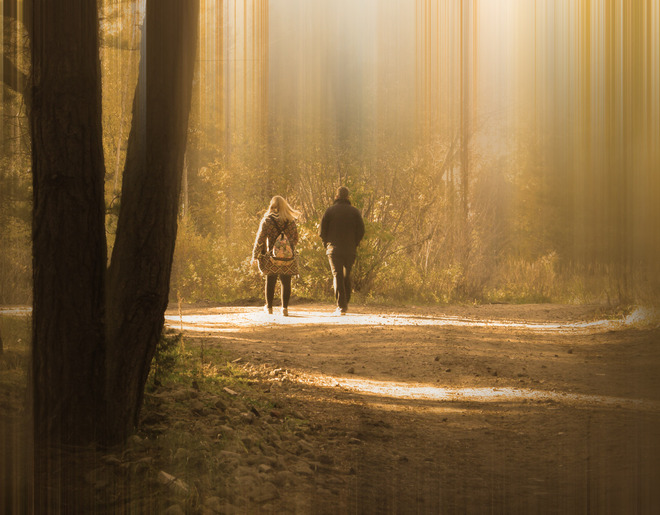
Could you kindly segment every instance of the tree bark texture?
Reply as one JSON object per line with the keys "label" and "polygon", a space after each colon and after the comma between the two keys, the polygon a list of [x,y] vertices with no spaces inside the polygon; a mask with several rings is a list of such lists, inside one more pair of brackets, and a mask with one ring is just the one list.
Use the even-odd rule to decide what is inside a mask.
{"label": "tree bark texture", "polygon": [[37,444],[66,443],[85,443],[104,439],[105,418],[104,281],[106,257],[103,186],[104,174],[102,139],[100,64],[98,49],[98,23],[96,2],[64,0],[34,0],[32,54],[32,94],[31,121],[33,184],[33,370],[35,438]]}
{"label": "tree bark texture", "polygon": [[137,423],[144,388],[154,353],[163,328],[164,314],[168,300],[170,275],[177,228],[177,217],[191,98],[199,15],[199,0],[147,0],[140,70],[133,110],[133,125],[130,133],[122,188],[121,205],[114,249],[108,275],[108,315],[107,319],[109,420],[110,434],[121,441]]}

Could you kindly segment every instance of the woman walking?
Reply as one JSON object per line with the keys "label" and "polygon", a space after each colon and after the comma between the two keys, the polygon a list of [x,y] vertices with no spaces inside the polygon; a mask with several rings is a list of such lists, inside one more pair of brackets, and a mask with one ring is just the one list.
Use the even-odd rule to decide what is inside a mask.
{"label": "woman walking", "polygon": [[300,213],[292,208],[282,196],[274,196],[271,201],[269,207],[261,221],[253,249],[252,263],[256,262],[262,275],[266,276],[266,284],[265,288],[266,304],[264,308],[269,314],[273,314],[273,302],[276,283],[279,276],[281,286],[282,316],[288,316],[288,305],[291,293],[291,277],[298,274],[298,266],[295,248],[298,241],[298,233],[296,221]]}

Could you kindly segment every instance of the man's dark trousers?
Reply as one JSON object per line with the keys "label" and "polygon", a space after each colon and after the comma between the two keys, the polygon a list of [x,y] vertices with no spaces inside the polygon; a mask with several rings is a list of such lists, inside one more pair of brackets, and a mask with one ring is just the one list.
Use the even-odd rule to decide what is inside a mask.
{"label": "man's dark trousers", "polygon": [[346,311],[351,297],[351,282],[350,273],[356,257],[355,253],[338,252],[337,250],[333,250],[328,256],[329,262],[333,276],[333,286],[337,305],[342,311]]}

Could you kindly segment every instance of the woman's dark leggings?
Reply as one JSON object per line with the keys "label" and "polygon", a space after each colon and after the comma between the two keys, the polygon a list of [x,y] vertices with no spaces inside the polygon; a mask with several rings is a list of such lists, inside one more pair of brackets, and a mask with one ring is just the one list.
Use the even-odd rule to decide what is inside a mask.
{"label": "woman's dark leggings", "polygon": [[[281,285],[282,307],[287,309],[291,293],[291,275],[285,275],[279,274]],[[275,288],[278,276],[277,274],[273,275],[268,275],[266,279],[266,286],[265,290],[267,305],[269,308],[273,308],[273,303]]]}

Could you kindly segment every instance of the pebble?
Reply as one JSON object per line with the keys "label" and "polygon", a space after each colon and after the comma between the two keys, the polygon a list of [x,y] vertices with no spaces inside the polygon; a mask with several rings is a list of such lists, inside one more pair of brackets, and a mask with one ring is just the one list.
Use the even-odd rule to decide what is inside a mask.
{"label": "pebble", "polygon": [[270,472],[273,470],[271,466],[266,464],[260,464],[258,467],[258,471],[261,473],[265,474]]}
{"label": "pebble", "polygon": [[275,473],[273,479],[273,483],[279,486],[286,486],[290,484],[294,484],[296,481],[296,476],[291,471],[287,470],[283,470]]}
{"label": "pebble", "polygon": [[235,478],[236,479],[236,483],[239,489],[244,492],[248,491],[252,491],[258,488],[260,482],[258,477],[256,477],[256,473],[252,472],[248,475],[239,475],[238,471],[242,467],[238,467]]}
{"label": "pebble", "polygon": [[178,494],[184,495],[188,493],[189,489],[187,484],[181,480],[161,470],[158,475],[158,481],[162,484],[167,486],[174,492]]}
{"label": "pebble", "polygon": [[174,457],[173,455],[173,460],[175,463],[179,463],[184,462],[188,459],[190,455],[188,451],[182,448],[180,448],[175,451]]}
{"label": "pebble", "polygon": [[238,459],[242,456],[238,453],[226,450],[219,451],[219,455],[224,458],[234,459]]}
{"label": "pebble", "polygon": [[327,497],[332,495],[332,494],[331,490],[322,487],[318,487],[317,489],[316,487],[315,494],[317,496],[322,496]]}
{"label": "pebble", "polygon": [[224,503],[220,508],[217,513],[221,515],[237,515],[243,511],[231,504],[227,503]]}
{"label": "pebble", "polygon": [[271,500],[279,498],[279,492],[275,485],[270,482],[266,482],[251,493],[250,497],[254,502],[259,503],[264,503]]}
{"label": "pebble", "polygon": [[242,465],[237,468],[235,473],[237,477],[242,477],[247,476],[252,477],[256,476],[256,472],[253,468],[249,466]]}
{"label": "pebble", "polygon": [[119,460],[116,456],[112,455],[106,455],[101,458],[101,459],[104,463],[117,466],[117,465],[121,465],[121,460]]}
{"label": "pebble", "polygon": [[138,435],[134,434],[135,435],[131,435],[128,439],[128,442],[131,446],[136,447],[142,445],[143,441]]}
{"label": "pebble", "polygon": [[241,437],[242,444],[243,443],[247,449],[252,449],[253,447],[257,446],[258,442],[258,441],[255,437],[248,435]]}
{"label": "pebble", "polygon": [[89,472],[85,475],[85,479],[87,483],[93,485],[94,488],[99,489],[106,487],[110,482],[111,472],[105,468],[101,467],[96,469]]}
{"label": "pebble", "polygon": [[345,484],[347,482],[342,478],[331,475],[324,479],[324,483],[328,485],[335,486],[340,486]]}
{"label": "pebble", "polygon": [[314,450],[312,446],[307,442],[303,440],[301,440],[298,444],[298,448],[296,454],[300,455],[301,454],[309,453],[313,453]]}
{"label": "pebble", "polygon": [[245,461],[250,466],[257,466],[266,463],[270,462],[269,458],[268,458],[260,454],[256,454],[255,452],[252,452],[247,458]]}
{"label": "pebble", "polygon": [[171,399],[179,401],[191,399],[195,399],[199,397],[199,392],[193,389],[184,389],[182,390],[177,390],[171,394]]}
{"label": "pebble", "polygon": [[277,452],[276,449],[276,445],[273,441],[273,445],[269,445],[263,442],[260,442],[259,447],[259,448],[264,455],[268,457],[272,457],[276,456]]}
{"label": "pebble", "polygon": [[210,509],[214,512],[219,513],[221,510],[223,506],[222,500],[219,497],[215,496],[211,496],[213,497],[208,497],[204,502],[204,506]]}
{"label": "pebble", "polygon": [[256,417],[253,413],[249,412],[244,413],[240,414],[240,418],[241,422],[248,424],[253,424],[256,418]]}
{"label": "pebble", "polygon": [[297,474],[306,475],[312,475],[313,471],[310,465],[304,461],[300,461],[293,466],[291,470],[295,473]]}

